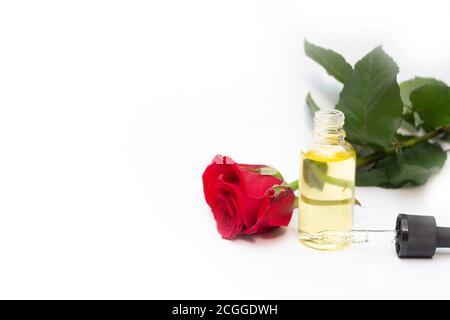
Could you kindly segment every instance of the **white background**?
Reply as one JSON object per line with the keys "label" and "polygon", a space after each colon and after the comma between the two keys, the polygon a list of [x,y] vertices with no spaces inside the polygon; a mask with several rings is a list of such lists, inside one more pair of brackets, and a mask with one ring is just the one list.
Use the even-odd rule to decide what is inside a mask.
{"label": "white background", "polygon": [[[310,89],[320,104],[330,106],[336,102],[341,86],[303,53],[303,38],[342,53],[352,64],[380,43],[401,67],[400,81],[417,75],[438,77],[450,84],[450,1],[256,1],[0,1],[0,298],[414,298],[450,298],[450,251],[436,256],[433,260],[399,260],[392,245],[353,247],[345,251],[327,253],[313,251],[300,246],[296,240],[297,211],[287,229],[245,240],[227,241],[220,238],[202,193],[201,174],[216,153],[226,154],[243,163],[267,163],[275,166],[291,181],[297,178],[299,150],[306,144],[310,133],[309,117],[303,100]],[[357,197],[365,207],[357,209],[355,224],[359,227],[392,227],[398,212],[435,215],[440,225],[450,225],[449,196],[450,164],[423,187],[399,190],[357,188]]]}

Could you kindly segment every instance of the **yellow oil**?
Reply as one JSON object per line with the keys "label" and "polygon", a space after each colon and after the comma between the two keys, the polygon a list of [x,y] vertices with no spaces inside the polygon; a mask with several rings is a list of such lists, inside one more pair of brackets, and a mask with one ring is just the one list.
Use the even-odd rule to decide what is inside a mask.
{"label": "yellow oil", "polygon": [[[347,231],[352,229],[353,225],[354,187],[356,156],[353,148],[348,143],[346,148],[341,148],[335,151],[333,147],[314,150],[302,153],[300,171],[299,226],[299,236],[305,236],[305,235],[322,231]],[[348,244],[299,240],[305,245],[316,249],[327,250],[336,250],[346,248]]]}

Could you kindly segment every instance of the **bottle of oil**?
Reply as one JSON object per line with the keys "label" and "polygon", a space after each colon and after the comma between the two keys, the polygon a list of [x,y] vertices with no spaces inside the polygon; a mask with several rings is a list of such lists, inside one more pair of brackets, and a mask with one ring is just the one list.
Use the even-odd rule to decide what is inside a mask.
{"label": "bottle of oil", "polygon": [[308,235],[323,231],[348,231],[352,229],[353,224],[354,187],[356,158],[355,151],[351,145],[344,140],[345,134],[343,127],[345,118],[343,113],[337,110],[320,110],[314,115],[313,143],[307,150],[301,153],[300,176],[299,219],[298,230],[301,243],[312,248],[324,250],[332,250],[343,249],[349,245],[345,243],[335,243],[327,241],[308,241]]}

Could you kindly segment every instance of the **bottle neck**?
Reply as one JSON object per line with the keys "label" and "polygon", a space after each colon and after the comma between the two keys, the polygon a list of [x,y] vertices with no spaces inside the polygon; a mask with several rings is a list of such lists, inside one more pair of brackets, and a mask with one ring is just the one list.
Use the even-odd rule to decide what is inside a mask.
{"label": "bottle neck", "polygon": [[321,110],[316,112],[313,123],[314,123],[313,132],[314,142],[317,144],[324,144],[331,145],[340,144],[344,143],[345,139],[345,132],[343,128],[344,122],[344,114],[337,110]]}
{"label": "bottle neck", "polygon": [[344,143],[345,139],[345,131],[342,129],[338,130],[315,130],[313,131],[313,135],[314,143],[318,144],[335,145]]}

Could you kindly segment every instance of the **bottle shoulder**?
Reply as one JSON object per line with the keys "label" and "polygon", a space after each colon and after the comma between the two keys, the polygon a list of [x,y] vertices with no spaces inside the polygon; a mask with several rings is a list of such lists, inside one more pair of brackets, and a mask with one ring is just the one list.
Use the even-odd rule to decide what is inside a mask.
{"label": "bottle shoulder", "polygon": [[343,144],[345,148],[345,149],[354,153],[356,153],[355,148],[354,149],[353,145],[346,141],[345,140]]}
{"label": "bottle shoulder", "polygon": [[331,161],[340,161],[345,160],[351,158],[356,158],[356,153],[354,148],[351,144],[346,141],[341,142],[343,143],[335,144],[312,144],[302,151],[303,156],[312,160],[328,162]]}

